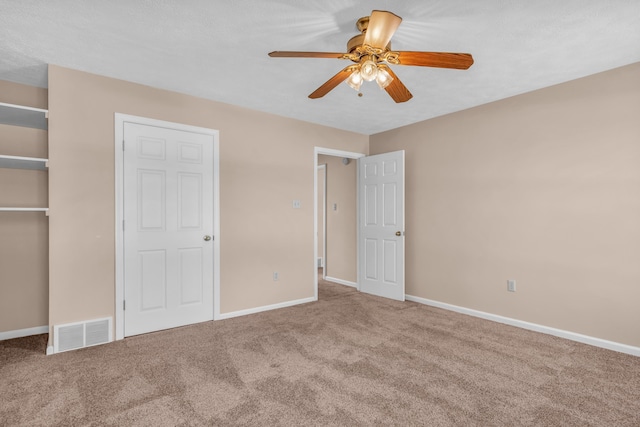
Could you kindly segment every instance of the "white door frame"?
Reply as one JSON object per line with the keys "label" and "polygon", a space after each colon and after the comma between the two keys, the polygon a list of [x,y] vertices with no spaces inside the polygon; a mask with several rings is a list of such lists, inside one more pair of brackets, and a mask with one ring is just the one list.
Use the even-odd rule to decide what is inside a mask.
{"label": "white door frame", "polygon": [[218,320],[220,316],[220,229],[219,154],[219,131],[211,129],[118,113],[115,113],[115,136],[114,140],[115,160],[115,284],[115,339],[120,340],[124,338],[124,234],[123,230],[124,210],[124,157],[123,153],[124,129],[124,122],[130,122],[143,125],[161,127],[176,130],[205,134],[213,136],[213,239],[213,266],[214,294],[212,303],[214,307],[214,320]]}
{"label": "white door frame", "polygon": [[[323,209],[323,215],[322,222],[323,234],[321,237],[323,241],[323,249],[322,258],[323,276],[323,280],[326,275],[326,213],[326,199],[327,181],[327,177],[326,173],[327,169],[327,164],[322,164],[317,166],[317,174],[320,170],[324,170],[324,182],[318,184],[323,185],[323,199],[322,203]],[[318,188],[316,185],[316,189]]]}
{"label": "white door frame", "polygon": [[[318,276],[317,272],[318,244],[318,193],[317,189],[318,183],[318,172],[317,174],[318,158],[319,155],[326,155],[344,158],[356,159],[367,156],[366,154],[320,147],[314,147],[314,213],[314,267],[313,271],[314,295],[314,300],[318,301]],[[324,263],[326,267],[326,240],[325,243],[325,258]],[[357,255],[357,261],[359,258],[359,252]],[[356,277],[360,277],[358,273]],[[358,291],[360,287],[358,283]],[[326,231],[326,224],[325,226],[325,233]]]}

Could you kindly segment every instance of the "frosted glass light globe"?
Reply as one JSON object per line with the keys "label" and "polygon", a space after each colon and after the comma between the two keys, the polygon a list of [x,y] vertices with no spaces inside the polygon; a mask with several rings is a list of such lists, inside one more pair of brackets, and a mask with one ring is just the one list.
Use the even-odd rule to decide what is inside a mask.
{"label": "frosted glass light globe", "polygon": [[376,77],[378,72],[378,68],[376,64],[373,60],[369,59],[362,63],[361,70],[361,74],[363,79],[367,81],[373,81]]}

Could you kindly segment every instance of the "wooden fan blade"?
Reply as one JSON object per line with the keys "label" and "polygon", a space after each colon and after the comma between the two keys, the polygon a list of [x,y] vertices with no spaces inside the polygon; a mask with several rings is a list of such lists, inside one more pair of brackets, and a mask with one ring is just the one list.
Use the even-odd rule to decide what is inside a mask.
{"label": "wooden fan blade", "polygon": [[323,97],[325,95],[345,80],[352,74],[354,70],[354,66],[350,65],[339,72],[322,85],[312,93],[309,96],[309,98],[315,99]]}
{"label": "wooden fan blade", "polygon": [[398,65],[421,66],[460,69],[468,69],[474,62],[473,58],[471,54],[463,53],[432,52],[399,51]]}
{"label": "wooden fan blade", "polygon": [[309,52],[287,51],[275,51],[268,54],[271,57],[293,57],[316,58],[336,58],[340,59],[346,54],[342,53],[322,52]]}
{"label": "wooden fan blade", "polygon": [[384,11],[374,10],[371,14],[365,35],[363,44],[376,48],[385,49],[398,27],[402,21],[402,18],[390,12]]}
{"label": "wooden fan blade", "polygon": [[389,67],[382,65],[378,65],[378,67],[383,69],[388,72],[393,79],[391,83],[385,88],[386,92],[391,96],[393,100],[397,103],[405,102],[411,99],[413,96],[406,87],[400,80],[397,76]]}

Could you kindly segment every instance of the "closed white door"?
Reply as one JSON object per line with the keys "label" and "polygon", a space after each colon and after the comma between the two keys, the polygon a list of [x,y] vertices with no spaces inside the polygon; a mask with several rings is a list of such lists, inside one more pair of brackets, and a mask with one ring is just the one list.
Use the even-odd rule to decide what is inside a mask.
{"label": "closed white door", "polygon": [[124,123],[124,290],[125,302],[124,329],[127,336],[175,327],[213,319],[213,167],[213,137],[210,135],[132,123]]}
{"label": "closed white door", "polygon": [[359,287],[361,291],[384,297],[402,301],[405,301],[404,262],[404,150],[360,158],[358,162],[358,196],[359,200],[358,211],[359,240],[358,244],[359,258]]}

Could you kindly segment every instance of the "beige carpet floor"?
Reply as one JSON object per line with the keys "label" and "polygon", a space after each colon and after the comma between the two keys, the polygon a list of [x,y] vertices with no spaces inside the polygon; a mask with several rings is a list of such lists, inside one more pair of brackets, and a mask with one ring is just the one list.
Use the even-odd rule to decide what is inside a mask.
{"label": "beige carpet floor", "polygon": [[232,319],[201,324],[129,338],[105,345],[45,357],[46,335],[0,342],[0,426],[203,426],[208,425],[293,426],[640,426],[640,358],[408,302],[402,303],[363,294],[345,286],[321,282],[318,302]]}

